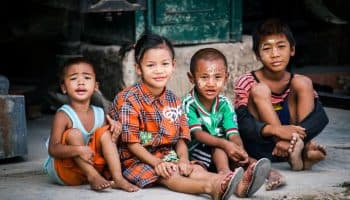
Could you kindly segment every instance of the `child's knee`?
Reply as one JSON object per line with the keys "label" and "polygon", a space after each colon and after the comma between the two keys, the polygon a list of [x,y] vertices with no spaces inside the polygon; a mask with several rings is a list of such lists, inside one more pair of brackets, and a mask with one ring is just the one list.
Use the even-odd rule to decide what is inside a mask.
{"label": "child's knee", "polygon": [[265,84],[264,83],[260,83],[252,87],[250,93],[250,97],[254,99],[268,98],[268,100],[271,96],[271,91],[269,87]]}
{"label": "child's knee", "polygon": [[292,91],[299,92],[304,91],[309,92],[313,94],[313,85],[311,79],[305,76],[296,76],[291,82],[291,87]]}
{"label": "child's knee", "polygon": [[84,144],[84,138],[82,133],[79,129],[73,128],[68,130],[67,130],[66,134],[67,134],[65,138],[65,143],[70,144],[80,144],[80,143]]}

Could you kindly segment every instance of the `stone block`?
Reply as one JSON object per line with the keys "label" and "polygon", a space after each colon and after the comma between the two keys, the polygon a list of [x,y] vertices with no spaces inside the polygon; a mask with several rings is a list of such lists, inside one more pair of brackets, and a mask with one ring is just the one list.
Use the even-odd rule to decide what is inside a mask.
{"label": "stone block", "polygon": [[9,88],[9,81],[5,76],[1,75],[0,76],[0,95],[4,95],[8,94]]}
{"label": "stone block", "polygon": [[15,157],[19,156],[23,156],[27,154],[27,130],[25,112],[25,100],[23,95],[0,95],[0,159]]}

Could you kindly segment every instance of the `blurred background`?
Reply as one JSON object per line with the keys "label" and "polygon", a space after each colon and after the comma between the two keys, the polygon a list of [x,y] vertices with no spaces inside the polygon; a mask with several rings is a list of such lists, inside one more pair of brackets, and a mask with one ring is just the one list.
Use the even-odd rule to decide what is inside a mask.
{"label": "blurred background", "polygon": [[[346,0],[225,0],[212,1],[208,0],[192,0],[188,1],[172,0],[141,0],[137,1],[89,0],[31,0],[23,1],[3,0],[1,4],[0,18],[1,22],[0,31],[0,74],[8,78],[10,83],[9,94],[20,94],[25,96],[27,118],[35,118],[40,117],[42,113],[51,113],[55,111],[57,100],[50,96],[50,92],[57,92],[57,71],[62,62],[68,58],[82,55],[91,57],[97,66],[99,75],[103,82],[101,90],[105,94],[106,98],[111,100],[116,92],[126,84],[119,75],[124,73],[120,59],[110,58],[124,55],[119,50],[128,50],[124,47],[134,42],[143,32],[150,31],[165,35],[171,39],[177,47],[184,47],[203,44],[228,43],[241,43],[243,36],[250,36],[255,25],[262,20],[272,17],[280,18],[289,24],[296,39],[296,55],[291,64],[290,70],[308,75],[313,79],[315,88],[319,91],[326,105],[338,107],[349,108],[350,80],[350,1]],[[82,44],[94,46],[95,50],[83,49]],[[117,53],[107,50],[111,45],[117,46]]]}

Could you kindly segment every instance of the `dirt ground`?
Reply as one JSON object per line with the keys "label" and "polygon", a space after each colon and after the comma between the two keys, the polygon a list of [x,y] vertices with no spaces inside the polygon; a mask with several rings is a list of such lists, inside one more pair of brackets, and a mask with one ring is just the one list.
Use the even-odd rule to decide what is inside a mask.
{"label": "dirt ground", "polygon": [[[190,195],[173,192],[161,187],[141,190],[135,193],[129,193],[118,190],[109,189],[104,192],[98,193],[90,190],[88,185],[74,187],[53,185],[42,171],[42,166],[47,154],[44,144],[49,134],[51,124],[52,116],[45,116],[37,119],[28,121],[27,125],[28,131],[28,155],[23,158],[6,160],[0,161],[0,200],[14,199],[39,200],[50,199],[54,200],[63,199],[83,199],[87,200],[98,199],[133,199],[144,200],[159,199],[176,200],[180,199],[185,200],[210,199],[205,195]],[[328,154],[327,158],[314,166],[311,171],[304,171],[296,172],[290,171],[287,163],[274,163],[273,167],[278,169],[285,177],[287,181],[287,185],[275,191],[265,191],[264,186],[250,199],[299,200],[337,200],[350,199],[350,110],[346,110],[333,108],[326,108],[330,121],[326,128],[316,139],[316,141],[326,146]]]}

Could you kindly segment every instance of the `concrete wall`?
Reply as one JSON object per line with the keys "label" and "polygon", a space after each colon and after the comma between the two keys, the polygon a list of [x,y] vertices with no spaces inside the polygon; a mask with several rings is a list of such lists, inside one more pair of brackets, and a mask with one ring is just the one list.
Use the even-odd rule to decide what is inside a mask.
{"label": "concrete wall", "polygon": [[[223,93],[229,97],[233,97],[233,84],[236,77],[252,70],[259,68],[261,64],[256,58],[252,50],[252,40],[251,36],[246,35],[242,37],[242,42],[232,43],[221,43],[197,45],[185,46],[179,46],[175,47],[175,51],[177,64],[177,68],[173,77],[168,85],[169,89],[173,90],[177,95],[181,97],[193,87],[188,80],[186,74],[189,70],[190,60],[192,56],[197,50],[208,47],[216,48],[224,53],[227,58],[230,75],[228,83]],[[110,100],[114,95],[113,91],[117,91],[126,86],[129,86],[135,83],[138,79],[134,69],[134,51],[132,50],[127,52],[122,59],[118,55],[121,46],[100,46],[88,44],[82,44],[82,54],[93,59],[97,65],[97,72],[101,80],[101,90]]]}

